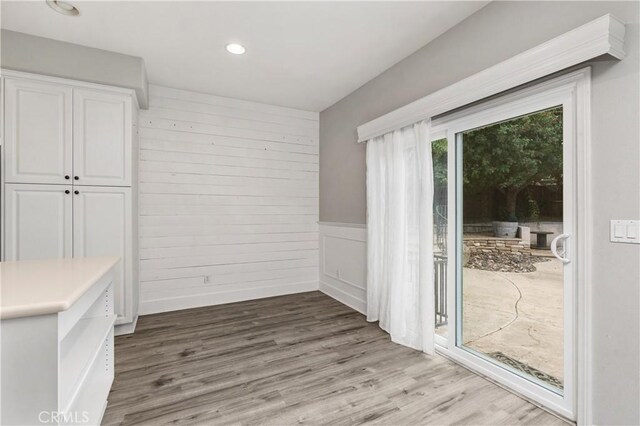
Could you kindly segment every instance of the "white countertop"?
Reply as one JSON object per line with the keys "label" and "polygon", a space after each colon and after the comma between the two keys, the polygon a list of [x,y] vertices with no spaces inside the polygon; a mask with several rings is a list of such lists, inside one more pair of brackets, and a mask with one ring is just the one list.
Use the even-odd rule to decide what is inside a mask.
{"label": "white countertop", "polygon": [[109,271],[121,259],[117,257],[109,256],[104,257],[70,258],[45,260],[0,262],[0,318],[5,319],[48,314],[56,313],[69,309],[86,291]]}

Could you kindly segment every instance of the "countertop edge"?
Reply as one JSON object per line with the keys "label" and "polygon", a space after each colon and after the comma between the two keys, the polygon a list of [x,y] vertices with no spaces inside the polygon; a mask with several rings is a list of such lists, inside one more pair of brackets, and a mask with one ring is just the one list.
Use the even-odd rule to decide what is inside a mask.
{"label": "countertop edge", "polygon": [[75,303],[95,284],[116,265],[121,261],[121,258],[113,256],[104,256],[111,260],[103,266],[97,269],[94,275],[85,281],[82,286],[77,287],[74,291],[69,294],[68,298],[61,300],[54,300],[44,303],[6,307],[0,307],[0,320],[4,320],[45,315],[56,314],[67,310]]}

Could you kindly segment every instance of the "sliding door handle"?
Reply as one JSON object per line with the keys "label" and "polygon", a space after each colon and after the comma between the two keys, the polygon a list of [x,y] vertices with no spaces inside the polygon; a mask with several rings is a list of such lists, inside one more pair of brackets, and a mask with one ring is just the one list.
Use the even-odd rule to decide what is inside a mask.
{"label": "sliding door handle", "polygon": [[[560,234],[552,240],[550,249],[552,253],[557,259],[561,260],[564,264],[568,264],[571,260],[563,256],[567,255],[567,249],[566,242],[570,236],[569,234]],[[558,242],[562,240],[564,242],[563,247],[562,253],[558,253],[557,246]]]}

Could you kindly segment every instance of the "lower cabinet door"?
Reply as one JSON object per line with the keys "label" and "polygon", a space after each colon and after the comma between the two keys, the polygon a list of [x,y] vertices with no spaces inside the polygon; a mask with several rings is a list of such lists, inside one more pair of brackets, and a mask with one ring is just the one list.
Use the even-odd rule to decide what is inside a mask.
{"label": "lower cabinet door", "polygon": [[5,184],[5,219],[4,260],[30,260],[72,257],[72,189],[70,185]]}
{"label": "lower cabinet door", "polygon": [[116,325],[133,321],[132,314],[132,230],[131,189],[123,187],[81,187],[75,186],[73,198],[73,257],[102,256],[117,256],[121,258],[121,262],[116,266],[114,277],[114,290],[115,296],[114,310],[118,317]]}

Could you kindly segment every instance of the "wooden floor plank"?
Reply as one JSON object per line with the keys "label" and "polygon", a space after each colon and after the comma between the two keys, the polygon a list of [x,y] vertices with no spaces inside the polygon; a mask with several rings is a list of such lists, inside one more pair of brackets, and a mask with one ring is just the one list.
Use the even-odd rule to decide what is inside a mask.
{"label": "wooden floor plank", "polygon": [[144,316],[139,319],[135,334],[116,337],[116,374],[103,424],[108,425],[157,425],[161,424],[200,425],[240,424],[281,426],[299,424],[322,425],[355,425],[359,424],[400,425],[432,424],[505,425],[527,424],[562,425],[562,421],[528,402],[440,356],[430,356],[393,343],[376,324],[367,323],[362,315],[319,292],[311,292],[293,295]]}

